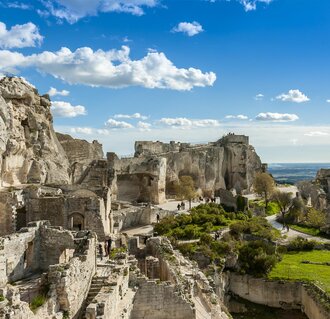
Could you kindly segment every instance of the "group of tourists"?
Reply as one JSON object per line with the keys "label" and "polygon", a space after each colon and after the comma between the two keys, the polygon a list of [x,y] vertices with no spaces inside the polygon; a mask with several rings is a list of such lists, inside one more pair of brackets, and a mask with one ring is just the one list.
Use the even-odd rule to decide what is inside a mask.
{"label": "group of tourists", "polygon": [[[104,245],[104,250],[103,249],[103,245],[100,243],[99,242],[98,249],[98,253],[102,261],[103,260],[103,255],[105,257],[110,255],[112,244],[112,239],[110,236],[109,238],[105,240]],[[105,255],[104,254],[104,253],[105,250]]]}
{"label": "group of tourists", "polygon": [[185,210],[185,204],[183,201],[180,203],[178,203],[177,208],[179,210]]}

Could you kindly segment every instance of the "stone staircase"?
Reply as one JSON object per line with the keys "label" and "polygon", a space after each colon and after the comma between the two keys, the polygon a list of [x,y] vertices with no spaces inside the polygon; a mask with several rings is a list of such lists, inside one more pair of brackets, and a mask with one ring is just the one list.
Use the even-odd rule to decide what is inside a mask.
{"label": "stone staircase", "polygon": [[104,277],[102,277],[94,276],[92,280],[90,288],[86,301],[86,305],[89,305],[101,290],[104,285],[104,281],[108,278]]}

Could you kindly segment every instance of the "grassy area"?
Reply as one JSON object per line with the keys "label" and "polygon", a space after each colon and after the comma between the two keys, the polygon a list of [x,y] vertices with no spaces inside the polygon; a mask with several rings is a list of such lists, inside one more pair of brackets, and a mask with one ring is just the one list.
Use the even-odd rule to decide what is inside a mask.
{"label": "grassy area", "polygon": [[271,279],[285,279],[294,280],[311,281],[316,283],[326,291],[330,293],[330,265],[314,264],[306,264],[301,261],[307,261],[321,263],[329,263],[330,259],[330,251],[310,251],[306,252],[288,253],[283,255],[282,261],[277,264],[272,270],[268,276]]}
{"label": "grassy area", "polygon": [[315,236],[322,236],[322,234],[319,229],[302,225],[292,225],[294,224],[290,225],[290,228],[297,231],[310,235]]}

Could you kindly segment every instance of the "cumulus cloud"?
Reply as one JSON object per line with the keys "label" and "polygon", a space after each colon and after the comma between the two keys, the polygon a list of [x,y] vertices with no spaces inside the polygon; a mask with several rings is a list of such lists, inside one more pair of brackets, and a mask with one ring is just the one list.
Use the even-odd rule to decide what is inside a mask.
{"label": "cumulus cloud", "polygon": [[204,31],[201,24],[195,21],[191,23],[189,22],[180,22],[177,26],[172,29],[172,32],[176,32],[174,33],[180,32],[185,34],[191,37],[200,33]]}
{"label": "cumulus cloud", "polygon": [[67,96],[71,93],[70,92],[66,90],[62,90],[60,91],[55,88],[51,87],[49,91],[47,92],[49,95],[50,96],[57,96],[55,95],[63,96]]}
{"label": "cumulus cloud", "polygon": [[232,119],[247,120],[248,118],[248,116],[240,114],[238,115],[228,115],[224,118],[228,119]]}
{"label": "cumulus cloud", "polygon": [[279,113],[275,113],[267,112],[265,113],[260,113],[256,116],[256,120],[260,121],[264,121],[283,122],[289,122],[298,120],[300,118],[295,114]]}
{"label": "cumulus cloud", "polygon": [[258,94],[253,98],[256,100],[263,100],[264,96],[264,95],[260,93]]}
{"label": "cumulus cloud", "polygon": [[263,3],[268,4],[272,2],[274,0],[238,0],[243,6],[245,11],[252,11],[257,9],[257,4],[259,3]]}
{"label": "cumulus cloud", "polygon": [[210,119],[204,119],[194,120],[186,118],[163,118],[158,121],[161,124],[166,126],[170,126],[176,128],[183,128],[187,129],[197,127],[216,127],[220,125],[220,124],[218,120]]}
{"label": "cumulus cloud", "polygon": [[127,119],[140,119],[144,120],[148,119],[148,116],[143,115],[139,113],[136,113],[132,114],[115,114],[114,117],[116,119],[124,118]]}
{"label": "cumulus cloud", "polygon": [[133,125],[124,121],[119,121],[112,119],[108,119],[106,123],[104,124],[108,127],[112,129],[128,129],[133,128]]}
{"label": "cumulus cloud", "polygon": [[70,102],[58,101],[53,101],[51,106],[52,114],[56,117],[62,117],[71,118],[76,117],[82,115],[86,115],[87,113],[85,107],[81,105],[74,106],[69,103]]}
{"label": "cumulus cloud", "polygon": [[41,72],[50,74],[69,83],[76,84],[84,84],[90,86],[100,86],[112,88],[119,88],[131,86],[140,86],[148,88],[160,88],[178,90],[190,90],[194,87],[199,87],[212,86],[216,79],[215,73],[211,72],[203,73],[200,69],[190,68],[186,69],[177,67],[161,52],[149,52],[146,56],[139,60],[130,60],[130,48],[125,46],[118,50],[115,49],[107,51],[100,50],[94,51],[90,48],[86,47],[80,48],[73,52],[67,48],[62,48],[56,52],[43,51],[42,53],[25,56],[21,53],[4,50],[0,50],[0,71],[13,72],[20,68],[35,66]]}
{"label": "cumulus cloud", "polygon": [[158,0],[86,0],[82,1],[70,0],[56,0],[54,1],[48,0],[41,1],[47,10],[40,10],[39,14],[43,15],[50,14],[60,20],[65,20],[72,24],[78,21],[78,20],[87,16],[95,16],[101,12],[117,12],[128,13],[133,15],[140,16],[144,14],[144,8],[150,8],[158,5]]}
{"label": "cumulus cloud", "polygon": [[277,96],[276,99],[287,102],[291,102],[300,103],[310,101],[310,99],[298,89],[292,89],[287,93],[283,93]]}
{"label": "cumulus cloud", "polygon": [[328,136],[329,134],[329,133],[322,131],[312,131],[307,133],[306,133],[303,135],[310,137],[319,137]]}
{"label": "cumulus cloud", "polygon": [[78,134],[84,134],[89,135],[93,134],[93,129],[88,127],[75,127],[70,129],[71,133]]}
{"label": "cumulus cloud", "polygon": [[137,123],[137,127],[138,127],[140,131],[150,131],[152,126],[150,123],[140,121]]}
{"label": "cumulus cloud", "polygon": [[39,31],[36,25],[30,22],[25,24],[12,26],[10,29],[7,29],[6,24],[0,22],[0,48],[10,49],[15,48],[34,47],[42,43],[43,37],[39,33]]}

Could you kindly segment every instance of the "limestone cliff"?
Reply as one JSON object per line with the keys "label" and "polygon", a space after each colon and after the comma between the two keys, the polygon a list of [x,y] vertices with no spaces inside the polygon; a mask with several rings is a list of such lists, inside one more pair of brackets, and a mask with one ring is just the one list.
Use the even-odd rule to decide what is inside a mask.
{"label": "limestone cliff", "polygon": [[146,157],[150,156],[165,157],[167,161],[166,186],[167,192],[170,192],[172,183],[180,178],[180,176],[187,175],[191,176],[194,180],[197,187],[204,191],[216,191],[219,189],[236,189],[237,192],[249,191],[252,185],[254,177],[256,173],[262,171],[263,167],[259,157],[252,146],[249,144],[249,140],[246,136],[230,134],[215,142],[201,145],[193,145],[185,143],[180,143],[170,142],[169,144],[158,142],[145,142],[143,141],[135,143],[135,157]]}
{"label": "limestone cliff", "polygon": [[51,104],[47,95],[43,96],[39,95],[37,90],[21,78],[14,78],[6,77],[0,80],[0,166],[1,170],[0,179],[1,186],[9,186],[30,183],[55,184],[65,184],[69,182],[69,162],[66,155],[55,134],[52,123],[52,116],[50,110]]}
{"label": "limestone cliff", "polygon": [[103,152],[102,145],[95,140],[91,143],[85,140],[75,139],[70,136],[66,134],[56,133],[57,137],[63,148],[70,162],[71,182],[75,183],[79,181],[86,170],[93,161],[103,159]]}

